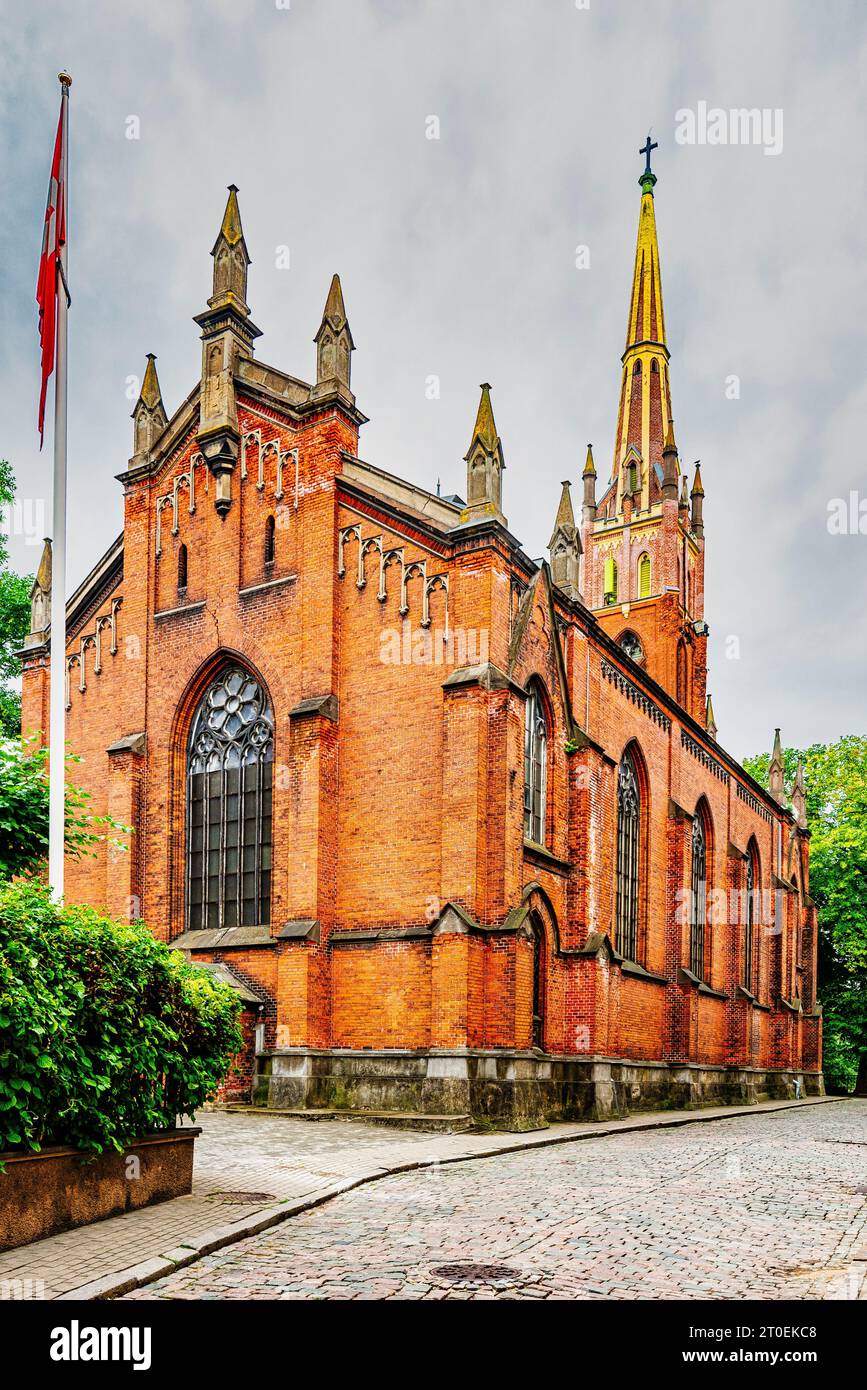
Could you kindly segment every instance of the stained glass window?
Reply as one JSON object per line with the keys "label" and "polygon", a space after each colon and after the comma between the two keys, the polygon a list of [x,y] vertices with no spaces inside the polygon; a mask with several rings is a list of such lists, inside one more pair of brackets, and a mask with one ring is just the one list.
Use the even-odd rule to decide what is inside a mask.
{"label": "stained glass window", "polygon": [[268,696],[248,672],[234,665],[224,669],[205,692],[193,721],[188,748],[187,779],[187,929],[198,929],[269,924],[270,918],[274,720]]}

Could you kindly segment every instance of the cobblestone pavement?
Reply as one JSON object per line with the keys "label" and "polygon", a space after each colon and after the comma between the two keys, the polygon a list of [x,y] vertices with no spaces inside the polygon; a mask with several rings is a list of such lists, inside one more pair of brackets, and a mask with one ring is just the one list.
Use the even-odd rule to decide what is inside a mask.
{"label": "cobblestone pavement", "polygon": [[461,1299],[520,1298],[854,1299],[867,1289],[867,1101],[855,1101],[739,1118],[728,1122],[621,1134],[398,1175],[349,1192],[266,1233],[233,1245],[126,1296],[130,1299]]}

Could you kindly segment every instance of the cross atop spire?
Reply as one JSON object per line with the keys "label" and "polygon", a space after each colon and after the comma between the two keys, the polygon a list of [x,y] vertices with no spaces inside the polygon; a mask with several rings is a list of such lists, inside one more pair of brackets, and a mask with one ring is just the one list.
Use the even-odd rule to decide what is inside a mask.
{"label": "cross atop spire", "polygon": [[650,132],[648,135],[645,145],[638,152],[646,156],[646,163],[645,174],[651,174],[650,162],[651,152],[658,147],[658,142],[651,142]]}
{"label": "cross atop spire", "polygon": [[638,152],[646,156],[646,166],[638,180],[644,194],[653,197],[653,189],[657,180],[650,167],[651,152],[658,148],[658,142],[652,142],[649,133],[646,143]]}

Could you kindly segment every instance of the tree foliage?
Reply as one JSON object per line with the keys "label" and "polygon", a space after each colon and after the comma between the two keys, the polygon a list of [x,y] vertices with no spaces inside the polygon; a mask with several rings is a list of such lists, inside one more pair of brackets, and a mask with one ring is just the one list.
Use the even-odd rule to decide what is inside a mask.
{"label": "tree foliage", "polygon": [[[30,593],[33,581],[32,576],[20,576],[8,567],[9,550],[7,534],[0,527],[0,734],[16,735],[20,728],[20,696],[10,683],[20,672],[17,655],[30,628]],[[10,509],[14,502],[15,490],[14,478],[10,464],[0,459],[0,508]]]}
{"label": "tree foliage", "polygon": [[[48,751],[36,745],[35,741],[0,737],[0,880],[37,869],[48,851],[49,811]],[[89,794],[66,782],[65,841],[66,853],[78,858],[95,846],[105,831],[127,832],[128,828],[106,817],[97,817],[88,812]],[[68,754],[67,763],[72,764],[80,760]]]}
{"label": "tree foliage", "polygon": [[191,1116],[215,1092],[243,1042],[238,1021],[241,1004],[236,992],[154,938],[144,923],[115,922],[89,907],[57,907],[44,887],[31,878],[0,887],[0,1151],[16,1148],[35,1151],[48,1144],[67,1144],[87,1151],[119,1150],[146,1133],[173,1127],[179,1115]]}
{"label": "tree foliage", "polygon": [[[867,738],[851,735],[830,746],[817,744],[804,750],[784,749],[786,784],[794,779],[799,754],[804,760],[808,826],[810,833],[810,892],[819,910],[819,961],[818,992],[824,1013],[824,1062],[826,1078],[837,1089],[852,1090],[861,1058],[867,1051]],[[745,766],[757,779],[767,786],[768,754],[745,760]]]}

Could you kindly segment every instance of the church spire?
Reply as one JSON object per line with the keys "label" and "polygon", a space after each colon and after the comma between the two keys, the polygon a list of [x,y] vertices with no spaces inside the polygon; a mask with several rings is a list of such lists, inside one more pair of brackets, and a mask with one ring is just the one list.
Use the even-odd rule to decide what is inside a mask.
{"label": "church spire", "polygon": [[582,549],[580,537],[576,527],[571,497],[570,481],[566,480],[561,483],[561,496],[549,547],[553,582],[570,597],[579,598],[579,572]]}
{"label": "church spire", "polygon": [[776,728],[773,749],[769,766],[768,783],[770,793],[781,805],[785,805],[786,801],[784,782],[784,766],[779,728]]}
{"label": "church spire", "polygon": [[[612,474],[617,486],[616,513],[621,511],[624,472],[629,476],[629,492],[633,476],[639,485],[641,511],[659,501],[662,494],[663,445],[669,430],[672,416],[660,265],[653,190],[657,180],[650,168],[650,153],[657,146],[649,140],[640,152],[646,156],[646,166],[639,180],[642,191],[640,214],[625,346],[622,361],[621,385]],[[623,470],[628,457],[630,468]]]}
{"label": "church spire", "polygon": [[320,328],[314,338],[317,348],[317,386],[339,384],[349,390],[351,371],[351,354],[355,346],[348,323],[339,275],[335,273],[332,278]]}
{"label": "church spire", "polygon": [[31,628],[25,644],[28,647],[42,645],[45,641],[51,617],[52,559],[52,541],[46,537],[39,566],[30,591],[31,613]]}
{"label": "church spire", "polygon": [[156,441],[167,425],[167,416],[163,403],[155,364],[156,360],[154,353],[148,353],[145,371],[138,399],[131,417],[134,423],[134,452],[130,462],[130,468],[146,461],[148,454]]}
{"label": "church spire", "polygon": [[799,753],[795,780],[792,787],[791,798],[796,821],[800,827],[805,828],[807,823],[806,810],[806,791],[804,779],[803,760]]}
{"label": "church spire", "polygon": [[247,280],[247,271],[250,261],[243,233],[237,197],[237,185],[231,184],[228,188],[229,195],[219,233],[211,253],[214,259],[212,308],[216,301],[232,300],[245,315],[250,314],[246,304]]}
{"label": "church spire", "polygon": [[691,529],[697,537],[703,537],[704,533],[703,520],[703,509],[704,491],[701,478],[700,465],[697,460],[695,467],[695,476],[690,496],[692,505],[691,520]]}
{"label": "church spire", "polygon": [[496,428],[490,395],[491,387],[489,383],[482,383],[481,396],[472,437],[465,459],[467,466],[467,505],[462,514],[462,520],[480,520],[490,515],[506,525],[501,509],[502,491],[502,472],[506,469],[501,441]]}
{"label": "church spire", "polygon": [[232,504],[231,478],[238,458],[240,439],[236,403],[235,380],[240,359],[252,357],[253,342],[261,333],[251,320],[246,300],[248,267],[250,263],[242,228],[236,186],[232,183],[218,235],[213,248],[213,292],[207,303],[207,309],[194,320],[202,329],[202,369],[200,395],[199,445],[203,457],[215,480],[214,505],[220,515],[225,516]]}

